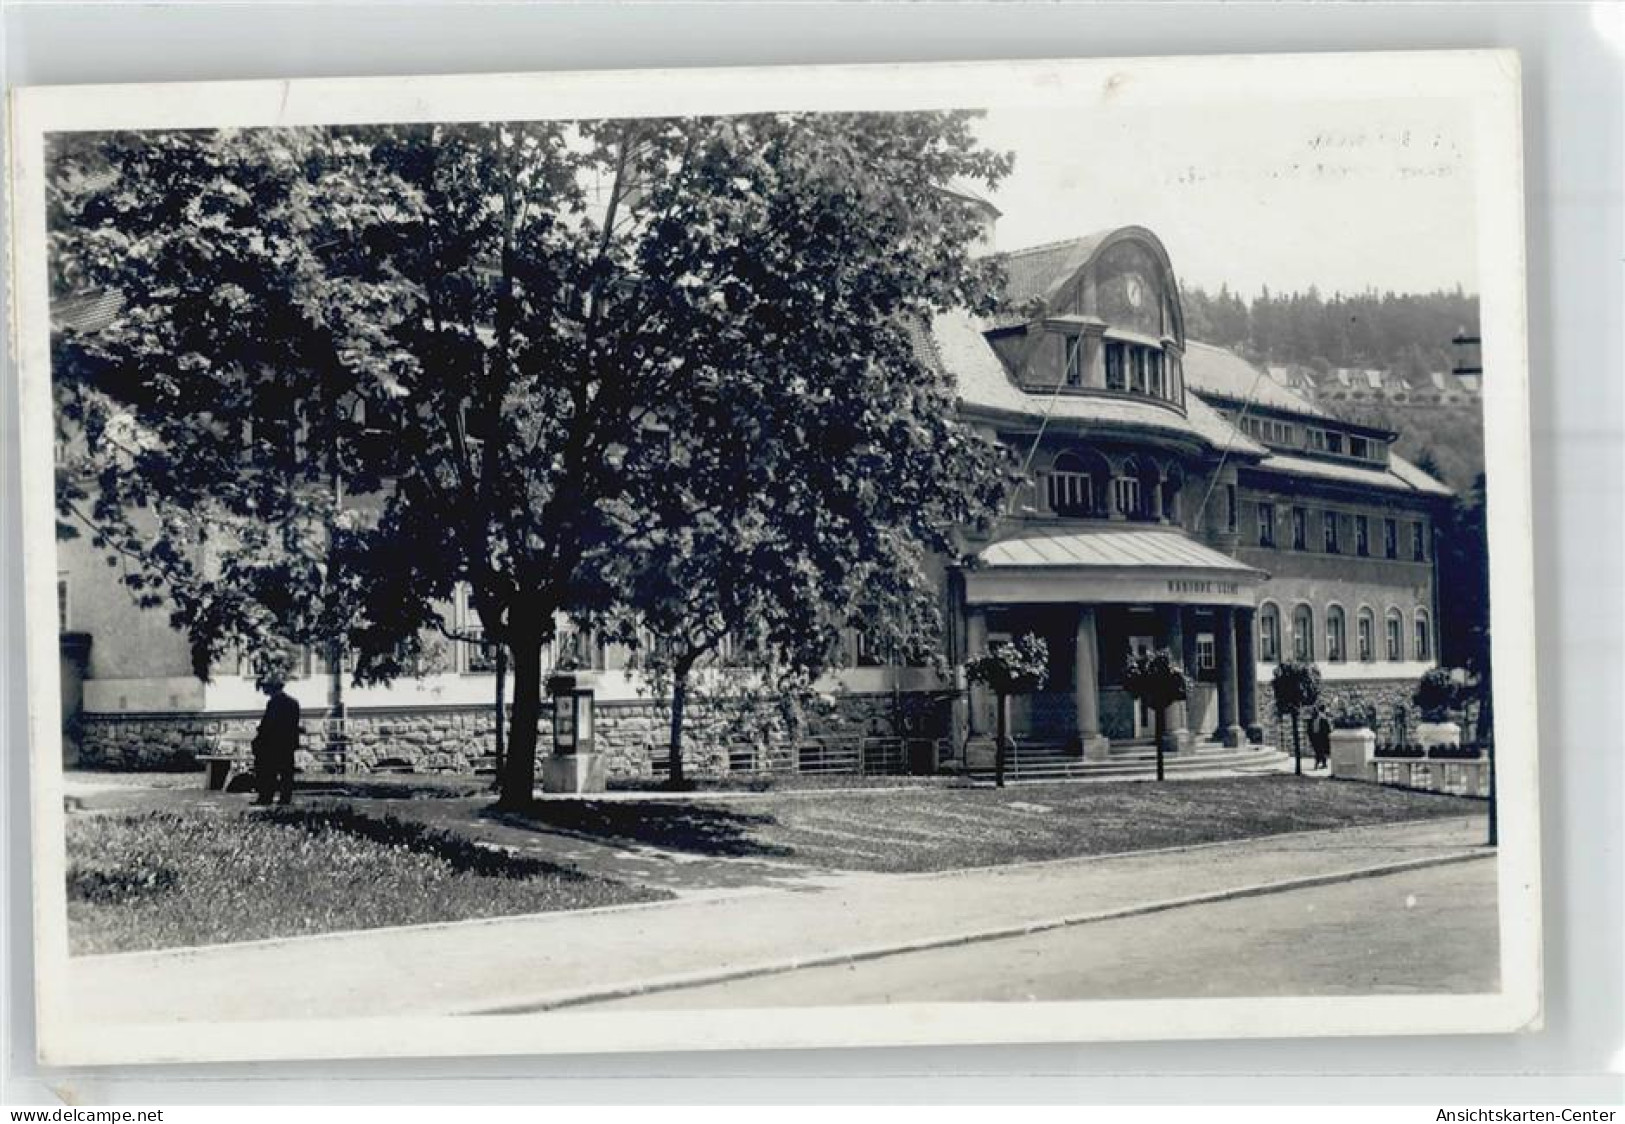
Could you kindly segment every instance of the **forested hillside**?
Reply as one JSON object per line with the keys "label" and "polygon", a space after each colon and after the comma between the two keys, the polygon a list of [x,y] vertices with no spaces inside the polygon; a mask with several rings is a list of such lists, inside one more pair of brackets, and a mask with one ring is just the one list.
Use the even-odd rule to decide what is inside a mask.
{"label": "forested hillside", "polygon": [[1187,336],[1235,350],[1255,361],[1275,364],[1296,363],[1324,370],[1336,367],[1378,368],[1411,377],[1453,368],[1452,340],[1462,329],[1476,335],[1478,323],[1478,297],[1460,290],[1422,294],[1366,293],[1324,297],[1313,286],[1306,292],[1271,294],[1268,289],[1248,302],[1224,286],[1215,295],[1198,288],[1181,292]]}

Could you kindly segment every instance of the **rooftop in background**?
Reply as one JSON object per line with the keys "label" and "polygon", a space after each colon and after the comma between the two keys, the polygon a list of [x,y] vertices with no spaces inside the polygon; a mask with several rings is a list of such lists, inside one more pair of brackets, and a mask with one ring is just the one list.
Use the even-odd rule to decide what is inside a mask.
{"label": "rooftop in background", "polygon": [[1331,416],[1310,400],[1272,378],[1269,373],[1232,352],[1213,345],[1192,340],[1187,343],[1184,359],[1185,378],[1189,388],[1202,393],[1289,412],[1321,417]]}

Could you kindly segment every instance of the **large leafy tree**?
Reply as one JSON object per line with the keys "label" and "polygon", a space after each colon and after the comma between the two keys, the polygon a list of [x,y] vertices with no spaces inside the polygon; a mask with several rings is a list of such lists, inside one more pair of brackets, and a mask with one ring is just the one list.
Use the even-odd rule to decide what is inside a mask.
{"label": "large leafy tree", "polygon": [[[189,632],[200,674],[225,652],[271,632],[296,640],[347,634],[361,680],[396,676],[460,582],[487,638],[511,652],[516,698],[502,800],[527,802],[534,776],[543,651],[561,613],[606,614],[626,592],[622,559],[704,514],[717,489],[684,489],[660,473],[664,461],[729,440],[716,465],[739,465],[741,445],[768,450],[765,462],[805,478],[784,503],[763,511],[791,542],[826,536],[828,557],[881,558],[875,544],[923,526],[897,513],[907,500],[968,484],[943,442],[950,388],[917,354],[910,327],[946,307],[991,308],[996,274],[970,254],[976,222],[959,199],[937,188],[957,178],[996,183],[1009,161],[975,146],[965,114],[891,115],[782,114],[726,118],[118,135],[78,140],[60,150],[54,173],[59,291],[115,298],[116,309],[99,323],[61,323],[57,354],[62,413],[89,437],[77,480],[61,489],[62,511],[138,562],[130,580]],[[761,472],[739,476],[737,487],[760,487]]]}

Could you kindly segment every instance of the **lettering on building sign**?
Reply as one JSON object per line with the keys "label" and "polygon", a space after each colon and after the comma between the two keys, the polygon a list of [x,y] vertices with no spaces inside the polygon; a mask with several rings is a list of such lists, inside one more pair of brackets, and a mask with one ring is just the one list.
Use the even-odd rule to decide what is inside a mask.
{"label": "lettering on building sign", "polygon": [[1202,580],[1170,579],[1168,583],[1168,592],[1178,594],[1235,595],[1239,593],[1239,583],[1221,582]]}

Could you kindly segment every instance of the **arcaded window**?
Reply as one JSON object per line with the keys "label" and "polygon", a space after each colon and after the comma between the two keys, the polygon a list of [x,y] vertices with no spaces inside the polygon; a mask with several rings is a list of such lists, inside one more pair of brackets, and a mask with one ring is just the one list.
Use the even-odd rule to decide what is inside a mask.
{"label": "arcaded window", "polygon": [[1311,662],[1315,659],[1313,610],[1308,604],[1300,604],[1295,608],[1293,618],[1293,658],[1300,662]]}
{"label": "arcaded window", "polygon": [[1374,658],[1374,615],[1369,608],[1363,608],[1359,611],[1357,629],[1358,659],[1362,662],[1372,662]]}
{"label": "arcaded window", "polygon": [[1401,615],[1398,609],[1389,609],[1386,620],[1387,659],[1392,662],[1397,662],[1403,660],[1403,623]]}
{"label": "arcaded window", "polygon": [[1259,659],[1264,662],[1277,662],[1280,657],[1280,617],[1278,608],[1272,603],[1268,603],[1261,607],[1258,616],[1259,640]]}
{"label": "arcaded window", "polygon": [[1431,659],[1431,629],[1428,613],[1424,610],[1417,610],[1414,621],[1414,658],[1418,660],[1426,660]]}
{"label": "arcaded window", "polygon": [[1332,662],[1342,662],[1346,659],[1345,642],[1345,612],[1340,606],[1333,605],[1328,610],[1326,623],[1327,641],[1327,659]]}
{"label": "arcaded window", "polygon": [[1083,457],[1067,452],[1058,455],[1048,478],[1048,497],[1051,510],[1060,515],[1082,517],[1098,514],[1100,497],[1096,493],[1095,475]]}

